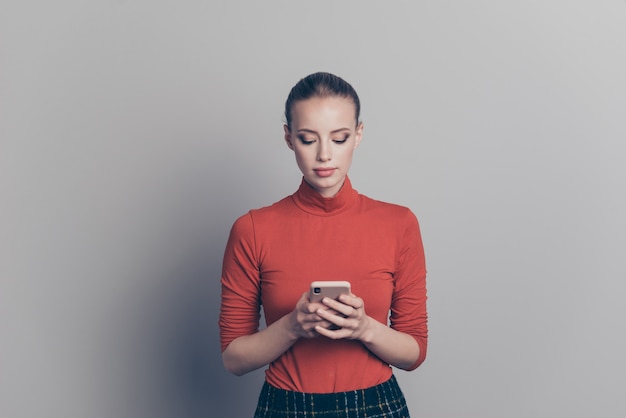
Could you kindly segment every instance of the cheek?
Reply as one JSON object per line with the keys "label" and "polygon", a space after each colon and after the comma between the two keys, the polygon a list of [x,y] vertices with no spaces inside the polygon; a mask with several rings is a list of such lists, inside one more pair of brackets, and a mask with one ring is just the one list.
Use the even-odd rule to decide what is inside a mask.
{"label": "cheek", "polygon": [[342,149],[338,156],[342,161],[346,162],[350,162],[352,159],[354,151],[354,147],[347,147],[343,149]]}
{"label": "cheek", "polygon": [[302,149],[296,149],[295,151],[295,155],[296,161],[299,167],[304,168],[309,164],[309,160],[310,158],[306,152],[305,151],[304,153]]}

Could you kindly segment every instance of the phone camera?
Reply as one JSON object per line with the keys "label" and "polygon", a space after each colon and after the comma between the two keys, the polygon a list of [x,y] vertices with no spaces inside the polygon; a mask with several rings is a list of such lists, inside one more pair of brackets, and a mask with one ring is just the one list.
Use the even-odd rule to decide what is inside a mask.
{"label": "phone camera", "polygon": [[321,292],[321,288],[319,287],[315,287],[313,290],[314,294],[320,294]]}

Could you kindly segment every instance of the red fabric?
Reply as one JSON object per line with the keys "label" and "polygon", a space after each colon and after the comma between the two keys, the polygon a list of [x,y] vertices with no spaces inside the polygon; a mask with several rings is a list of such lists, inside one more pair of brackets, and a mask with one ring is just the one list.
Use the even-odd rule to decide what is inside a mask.
{"label": "red fabric", "polygon": [[[296,193],[268,207],[250,211],[234,223],[225,252],[222,276],[222,301],[220,317],[221,346],[223,351],[237,337],[258,332],[262,304],[267,326],[292,311],[301,295],[315,280],[346,280],[352,284],[352,292],[364,300],[366,313],[377,320],[414,337],[420,346],[420,356],[411,369],[417,368],[425,359],[427,346],[426,277],[424,253],[417,219],[408,208],[374,200],[358,193],[347,178],[340,192],[333,198],[325,198],[303,181]],[[391,368],[368,350],[358,341],[319,338],[301,339],[270,365],[266,372],[266,381],[276,387],[291,391],[322,393],[353,390],[374,386],[387,380],[392,374]]]}

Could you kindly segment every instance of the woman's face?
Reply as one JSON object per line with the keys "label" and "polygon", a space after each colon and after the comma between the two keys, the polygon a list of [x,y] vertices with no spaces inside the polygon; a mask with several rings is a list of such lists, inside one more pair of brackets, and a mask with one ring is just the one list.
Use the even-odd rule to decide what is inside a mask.
{"label": "woman's face", "polygon": [[355,106],[349,98],[331,96],[329,97],[316,97],[295,102],[291,110],[292,125],[290,130],[286,124],[284,127],[286,144],[294,151],[298,166],[303,174],[305,181],[319,192],[324,197],[334,197],[342,186],[351,164],[354,151],[361,141],[363,128],[362,122],[357,125],[355,118]]}

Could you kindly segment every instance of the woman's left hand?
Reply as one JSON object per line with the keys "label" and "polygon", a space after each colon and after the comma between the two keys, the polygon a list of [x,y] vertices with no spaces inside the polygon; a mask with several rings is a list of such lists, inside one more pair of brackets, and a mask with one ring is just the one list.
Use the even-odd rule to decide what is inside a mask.
{"label": "woman's left hand", "polygon": [[324,328],[318,325],[315,329],[321,335],[333,339],[363,339],[369,326],[371,319],[365,312],[364,303],[362,299],[351,293],[340,295],[337,301],[327,297],[322,300],[323,304],[339,314],[335,314],[330,310],[319,309],[316,313],[321,317],[339,328],[335,330]]}

